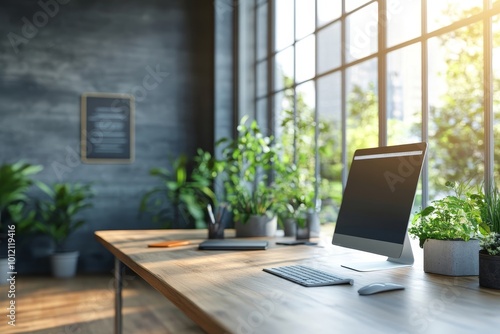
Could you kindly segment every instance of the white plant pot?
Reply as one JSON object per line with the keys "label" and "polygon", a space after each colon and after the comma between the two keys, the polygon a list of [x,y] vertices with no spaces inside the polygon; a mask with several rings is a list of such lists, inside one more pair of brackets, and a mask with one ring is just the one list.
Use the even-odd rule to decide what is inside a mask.
{"label": "white plant pot", "polygon": [[59,278],[67,278],[75,276],[76,272],[79,253],[77,250],[72,252],[64,252],[56,253],[52,254],[50,258],[51,262],[52,276]]}
{"label": "white plant pot", "polygon": [[451,276],[472,276],[479,275],[479,258],[478,254],[480,249],[479,240],[475,239],[466,242],[461,240],[443,240],[427,239],[424,243],[424,271],[428,273],[432,273]]}
{"label": "white plant pot", "polygon": [[276,235],[277,227],[277,217],[270,218],[266,216],[253,215],[248,219],[246,223],[235,222],[236,237],[273,237]]}

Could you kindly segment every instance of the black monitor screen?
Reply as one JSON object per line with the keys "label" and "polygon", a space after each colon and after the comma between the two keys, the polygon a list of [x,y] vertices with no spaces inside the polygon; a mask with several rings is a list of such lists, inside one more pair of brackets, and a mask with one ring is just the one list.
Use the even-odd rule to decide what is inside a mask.
{"label": "black monitor screen", "polygon": [[426,143],[413,144],[357,150],[354,155],[344,193],[335,229],[335,233],[359,238],[382,241],[390,243],[403,244],[413,203],[426,148]]}

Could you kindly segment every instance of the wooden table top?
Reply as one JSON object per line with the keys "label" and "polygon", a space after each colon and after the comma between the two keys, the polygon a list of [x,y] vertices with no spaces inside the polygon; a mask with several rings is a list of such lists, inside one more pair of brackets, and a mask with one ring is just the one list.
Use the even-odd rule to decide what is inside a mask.
{"label": "wooden table top", "polygon": [[[196,322],[206,331],[212,333],[446,333],[498,332],[500,325],[500,291],[479,287],[477,277],[451,277],[424,273],[422,268],[422,250],[414,245],[415,265],[411,267],[371,272],[357,272],[339,266],[350,261],[368,261],[372,259],[385,259],[378,256],[331,245],[331,235],[321,235],[318,246],[276,246],[275,241],[289,238],[269,238],[269,249],[256,251],[201,251],[196,248],[207,236],[207,230],[111,230],[95,232],[97,239],[114,255],[170,300]],[[303,264],[355,280],[353,285],[346,285],[306,288],[262,271],[264,267]],[[375,282],[394,282],[406,286],[405,290],[387,292],[369,296],[361,296],[356,292],[360,287]],[[150,243],[177,239],[190,240],[190,245],[170,248],[147,248]],[[234,230],[226,230],[226,237],[234,236]]]}

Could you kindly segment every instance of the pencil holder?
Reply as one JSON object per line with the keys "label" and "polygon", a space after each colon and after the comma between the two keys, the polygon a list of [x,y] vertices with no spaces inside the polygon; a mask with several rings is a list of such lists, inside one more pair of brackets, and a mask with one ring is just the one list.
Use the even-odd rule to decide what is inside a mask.
{"label": "pencil holder", "polygon": [[208,239],[224,239],[224,224],[222,220],[221,222],[213,223],[208,223]]}

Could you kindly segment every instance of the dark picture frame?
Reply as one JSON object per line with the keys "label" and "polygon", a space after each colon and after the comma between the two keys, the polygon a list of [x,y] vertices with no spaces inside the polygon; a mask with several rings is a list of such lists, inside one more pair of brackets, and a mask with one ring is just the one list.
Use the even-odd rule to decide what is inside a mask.
{"label": "dark picture frame", "polygon": [[134,99],[132,95],[116,93],[83,93],[81,97],[81,158],[84,163],[132,163],[134,160],[134,142],[135,138],[134,115]]}

